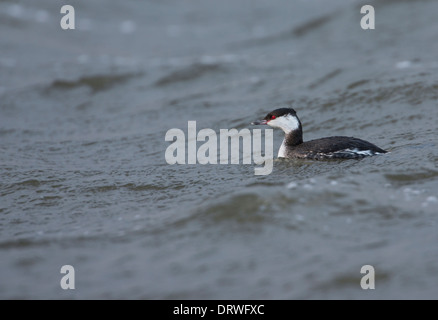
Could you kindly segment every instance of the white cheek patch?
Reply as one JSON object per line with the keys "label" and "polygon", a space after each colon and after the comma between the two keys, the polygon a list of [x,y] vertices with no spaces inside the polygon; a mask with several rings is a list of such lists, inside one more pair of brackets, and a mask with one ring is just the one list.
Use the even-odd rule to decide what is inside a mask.
{"label": "white cheek patch", "polygon": [[281,129],[287,134],[292,131],[297,130],[299,127],[299,122],[297,118],[297,117],[291,115],[287,115],[285,116],[279,117],[275,119],[268,121],[268,125],[275,128],[279,128]]}

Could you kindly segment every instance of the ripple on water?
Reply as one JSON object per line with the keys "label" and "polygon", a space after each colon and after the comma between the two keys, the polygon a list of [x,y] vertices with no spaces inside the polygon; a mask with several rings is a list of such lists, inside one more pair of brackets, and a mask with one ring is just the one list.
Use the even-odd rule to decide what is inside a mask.
{"label": "ripple on water", "polygon": [[51,84],[47,89],[48,92],[55,90],[69,90],[80,87],[84,86],[88,87],[95,93],[109,89],[115,85],[124,83],[131,79],[143,75],[140,73],[128,73],[124,74],[115,74],[101,75],[83,76],[78,79],[74,80],[54,80]]}
{"label": "ripple on water", "polygon": [[218,64],[208,64],[196,63],[194,64],[176,71],[172,71],[172,72],[164,76],[156,81],[155,85],[159,87],[173,84],[179,82],[189,81],[194,80],[203,76],[207,74],[211,74],[225,70],[224,67]]}
{"label": "ripple on water", "polygon": [[404,172],[388,174],[385,174],[385,178],[389,181],[395,183],[399,183],[401,184],[411,182],[415,182],[432,179],[438,176],[438,171],[436,170],[429,170],[425,169],[421,171],[414,170],[416,171],[410,173]]}

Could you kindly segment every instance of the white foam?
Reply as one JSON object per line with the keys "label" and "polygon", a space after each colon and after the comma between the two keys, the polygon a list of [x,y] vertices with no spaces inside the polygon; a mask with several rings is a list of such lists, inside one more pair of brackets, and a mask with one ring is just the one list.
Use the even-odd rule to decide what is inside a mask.
{"label": "white foam", "polygon": [[12,4],[14,5],[9,6],[6,11],[8,15],[15,18],[19,18],[22,16],[24,11],[22,6],[17,4]]}
{"label": "white foam", "polygon": [[310,184],[304,184],[303,187],[303,189],[310,190],[314,189],[312,188],[314,187]]}
{"label": "white foam", "polygon": [[133,33],[136,29],[136,25],[133,21],[129,20],[126,20],[120,24],[120,29],[121,33],[128,34],[129,34]]}
{"label": "white foam", "polygon": [[297,187],[298,186],[296,182],[290,182],[287,186],[288,189],[293,189]]}
{"label": "white foam", "polygon": [[425,208],[429,207],[429,204],[434,203],[438,201],[437,197],[433,196],[428,196],[424,202],[422,203],[422,207]]}
{"label": "white foam", "polygon": [[412,62],[410,61],[401,61],[396,63],[396,68],[401,69],[403,69],[408,68],[412,66]]}

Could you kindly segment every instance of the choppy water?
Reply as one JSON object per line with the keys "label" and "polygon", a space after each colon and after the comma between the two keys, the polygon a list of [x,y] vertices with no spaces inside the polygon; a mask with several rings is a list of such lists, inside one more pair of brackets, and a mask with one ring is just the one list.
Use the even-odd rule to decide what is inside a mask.
{"label": "choppy water", "polygon": [[[149,298],[281,299],[318,298],[438,298],[438,179],[437,118],[438,114],[437,1],[375,1],[376,30],[364,31],[359,27],[361,2],[330,1],[235,1],[69,1],[76,8],[76,30],[64,31],[59,27],[60,5],[45,1],[0,1],[0,298]],[[163,155],[169,143],[163,139],[170,127],[186,130],[188,120],[196,120],[198,128],[252,128],[249,124],[284,102],[292,103],[303,123],[305,140],[332,135],[352,135],[372,142],[392,153],[356,161],[299,161],[275,160],[273,174],[255,177],[253,165],[167,165]],[[64,291],[59,286],[61,265],[74,265],[76,273],[76,290]],[[376,269],[376,290],[362,290],[360,268],[368,263]],[[275,154],[281,142],[281,132],[275,132]]]}

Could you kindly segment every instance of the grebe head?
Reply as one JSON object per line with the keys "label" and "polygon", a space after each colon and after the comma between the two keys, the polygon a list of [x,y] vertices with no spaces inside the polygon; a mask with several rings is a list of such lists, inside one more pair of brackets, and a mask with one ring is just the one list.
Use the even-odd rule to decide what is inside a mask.
{"label": "grebe head", "polygon": [[279,128],[283,130],[286,135],[292,132],[297,130],[302,131],[301,123],[296,114],[295,110],[291,108],[280,108],[269,112],[263,120],[255,121],[251,124],[256,125],[268,125],[274,128]]}

